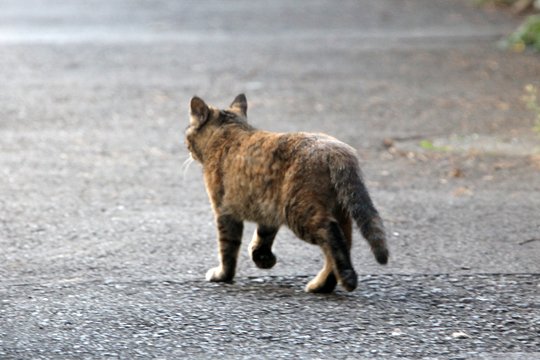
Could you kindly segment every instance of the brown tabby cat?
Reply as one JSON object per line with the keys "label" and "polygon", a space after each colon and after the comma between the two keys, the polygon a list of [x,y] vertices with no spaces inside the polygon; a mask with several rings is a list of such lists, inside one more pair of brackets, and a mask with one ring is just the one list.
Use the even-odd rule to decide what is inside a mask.
{"label": "brown tabby cat", "polygon": [[276,258],[270,249],[280,226],[285,224],[301,239],[320,246],[325,256],[324,268],[307,284],[306,292],[333,292],[338,280],[346,290],[351,291],[357,287],[357,275],[351,263],[350,252],[352,237],[352,217],[370,245],[377,261],[386,265],[389,256],[382,222],[363,183],[358,162],[353,148],[327,135],[304,133],[275,133],[257,130],[246,122],[247,103],[246,97],[240,93],[226,111],[208,105],[198,97],[192,97],[190,104],[190,125],[186,131],[186,143],[192,157],[202,164],[206,188],[217,220],[220,266],[207,271],[207,280],[218,282],[231,282],[234,276],[242,234],[244,220],[255,222],[258,226],[250,245],[251,258],[259,268],[269,269],[275,265]]}

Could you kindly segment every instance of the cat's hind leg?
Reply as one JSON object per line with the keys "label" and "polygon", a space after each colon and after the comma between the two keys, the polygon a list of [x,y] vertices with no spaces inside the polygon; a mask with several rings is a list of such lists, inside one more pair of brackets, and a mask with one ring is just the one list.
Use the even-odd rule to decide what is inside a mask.
{"label": "cat's hind leg", "polygon": [[329,253],[331,255],[334,265],[334,270],[339,279],[341,285],[348,291],[354,290],[357,286],[357,274],[353,268],[350,256],[350,247],[341,228],[336,221],[329,221],[327,228],[327,235],[319,244],[325,253]]}
{"label": "cat's hind leg", "polygon": [[253,260],[257,267],[264,269],[270,269],[276,264],[276,258],[271,249],[276,235],[278,231],[278,227],[270,227],[258,225],[249,247],[249,252],[252,260]]}
{"label": "cat's hind leg", "polygon": [[[324,192],[314,192],[308,189],[304,191],[297,191],[295,195],[286,206],[285,216],[287,225],[300,239],[320,246],[323,252],[332,261],[327,261],[320,274],[314,280],[314,284],[322,284],[325,276],[330,277],[329,266],[332,262],[333,274],[341,285],[348,291],[354,290],[357,285],[357,275],[352,265],[350,254],[350,243],[343,232],[349,232],[346,225],[343,230],[340,223],[346,224],[345,218],[340,222],[341,215],[327,209],[337,206],[328,196],[324,196]],[[310,285],[307,289],[318,289],[320,286]],[[328,282],[331,284],[331,277]]]}
{"label": "cat's hind leg", "polygon": [[337,284],[337,280],[335,275],[333,271],[333,262],[331,254],[325,253],[325,262],[323,268],[317,275],[317,276],[310,281],[305,288],[306,292],[317,293],[331,293],[335,288]]}
{"label": "cat's hind leg", "polygon": [[218,239],[218,244],[220,260],[220,266],[208,270],[206,277],[207,281],[218,282],[232,282],[234,277],[239,249],[241,244],[241,240],[243,228],[243,222],[235,219],[229,215],[221,215],[217,217]]}
{"label": "cat's hind leg", "polygon": [[[332,284],[332,274],[336,277],[340,283],[347,291],[351,291],[355,289],[357,285],[357,275],[353,268],[350,256],[350,242],[344,233],[349,232],[347,227],[342,228],[335,218],[324,210],[317,209],[313,207],[307,211],[295,213],[290,213],[289,227],[302,239],[306,241],[320,246],[327,259],[322,270],[306,289],[308,291],[313,291],[330,288]],[[330,271],[330,264],[332,264],[333,272]],[[326,283],[328,278],[328,286]]]}
{"label": "cat's hind leg", "polygon": [[[306,287],[306,292],[319,293],[329,293],[333,291],[338,283],[334,271],[334,267],[332,254],[327,251],[325,253],[325,262],[323,268],[314,279],[309,282]],[[337,214],[338,221],[344,237],[346,246],[349,253],[352,245],[352,222],[351,218],[347,212],[343,211]]]}

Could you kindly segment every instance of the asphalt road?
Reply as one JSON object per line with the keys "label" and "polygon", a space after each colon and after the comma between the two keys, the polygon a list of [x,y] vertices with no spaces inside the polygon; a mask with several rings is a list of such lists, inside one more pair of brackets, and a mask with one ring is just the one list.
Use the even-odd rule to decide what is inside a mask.
{"label": "asphalt road", "polygon": [[[532,129],[534,116],[521,101],[526,83],[540,86],[540,56],[500,51],[496,42],[520,21],[503,12],[475,9],[466,1],[342,1],[262,2],[222,1],[0,1],[0,359],[55,358],[308,358],[434,358],[531,359],[540,357],[540,216],[540,139]],[[189,99],[194,93],[222,107],[242,91],[248,95],[250,121],[259,128],[277,131],[322,131],[337,137],[357,148],[373,199],[387,223],[392,258],[388,266],[378,266],[358,233],[352,255],[360,280],[357,291],[317,297],[301,290],[322,265],[320,252],[283,229],[275,242],[278,263],[270,272],[257,269],[247,256],[247,244],[254,226],[247,226],[235,285],[217,285],[204,282],[205,271],[217,263],[214,225],[198,165],[182,170],[187,153],[182,141]]]}

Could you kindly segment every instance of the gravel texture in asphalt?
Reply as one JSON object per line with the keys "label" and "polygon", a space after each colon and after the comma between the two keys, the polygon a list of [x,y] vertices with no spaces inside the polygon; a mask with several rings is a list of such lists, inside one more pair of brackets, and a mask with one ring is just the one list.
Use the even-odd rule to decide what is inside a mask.
{"label": "gravel texture in asphalt", "polygon": [[210,284],[199,281],[109,281],[21,284],[0,292],[2,298],[0,312],[3,321],[0,351],[1,358],[82,358],[135,357],[170,358],[185,356],[214,358],[218,357],[317,358],[447,357],[454,359],[476,358],[481,355],[487,358],[513,354],[525,359],[540,355],[540,324],[537,274],[443,275],[366,275],[361,277],[358,290],[352,293],[338,292],[332,295],[315,295],[303,293],[302,288],[308,277],[261,277],[243,278],[231,285]]}

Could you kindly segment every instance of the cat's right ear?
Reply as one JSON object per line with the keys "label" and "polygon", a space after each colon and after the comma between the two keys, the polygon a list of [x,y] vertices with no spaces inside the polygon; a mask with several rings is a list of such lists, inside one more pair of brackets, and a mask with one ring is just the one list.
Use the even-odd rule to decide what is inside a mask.
{"label": "cat's right ear", "polygon": [[208,119],[209,115],[209,108],[207,104],[200,98],[194,95],[190,101],[190,124],[199,127],[203,125]]}
{"label": "cat's right ear", "polygon": [[230,109],[236,112],[245,118],[247,117],[247,101],[246,97],[243,93],[236,96],[236,97],[233,101],[230,106]]}

